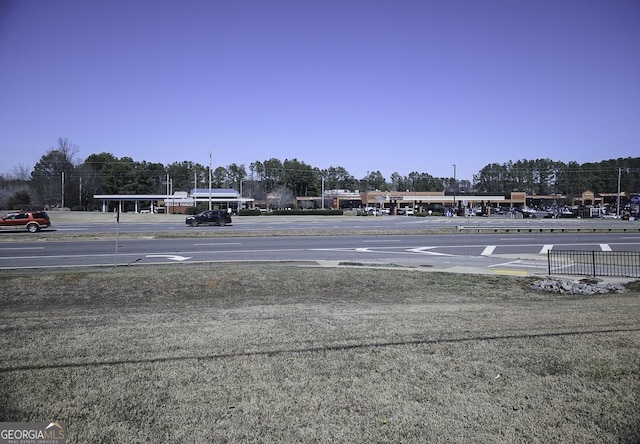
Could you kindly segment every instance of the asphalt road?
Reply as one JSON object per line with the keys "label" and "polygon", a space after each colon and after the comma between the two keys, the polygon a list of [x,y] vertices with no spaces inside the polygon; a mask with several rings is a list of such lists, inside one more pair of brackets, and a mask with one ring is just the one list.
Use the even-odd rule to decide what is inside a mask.
{"label": "asphalt road", "polygon": [[[400,233],[441,228],[471,227],[478,226],[515,227],[528,227],[534,229],[540,227],[592,227],[596,228],[619,227],[640,228],[640,222],[634,222],[606,219],[512,219],[508,217],[474,218],[456,218],[434,217],[430,218],[401,216],[362,217],[303,216],[297,217],[275,216],[259,216],[255,217],[234,217],[232,227],[224,227],[235,232],[264,232],[275,231],[300,232],[316,230],[343,232],[374,231],[392,231]],[[151,215],[151,217],[139,217],[135,223],[119,223],[118,228],[120,233],[143,232],[178,232],[195,229],[185,225],[183,216],[171,215],[166,218],[162,215]],[[110,219],[108,222],[83,222],[77,223],[69,222],[59,223],[54,221],[52,230],[69,233],[116,233],[116,223]],[[213,229],[214,236],[221,227],[207,227],[199,226],[196,230]]]}
{"label": "asphalt road", "polygon": [[[545,274],[547,270],[546,252],[550,249],[618,251],[640,251],[640,233],[606,232],[586,233],[468,234],[413,234],[418,230],[442,226],[480,224],[519,226],[557,226],[583,222],[560,220],[459,219],[399,217],[357,218],[327,218],[308,220],[246,220],[235,218],[233,226],[192,228],[178,222],[122,223],[58,223],[49,233],[16,235],[6,242],[0,234],[0,269],[99,266],[127,266],[159,264],[272,261],[289,262],[336,263],[340,262],[389,264],[429,268],[446,271],[462,269],[518,274]],[[168,237],[146,239],[127,235],[164,232]],[[182,233],[186,230],[196,230],[201,237],[170,237],[171,233]],[[76,233],[96,235],[74,240],[60,235]],[[589,221],[591,226],[605,226],[613,221]],[[323,236],[311,235],[313,230],[323,231]],[[40,241],[33,236],[45,235],[47,241]],[[113,234],[117,231],[120,236],[117,241]],[[288,234],[284,236],[273,236],[279,232]],[[219,237],[222,233],[234,237]],[[326,235],[328,231],[339,235]],[[378,229],[381,233],[370,234]]]}

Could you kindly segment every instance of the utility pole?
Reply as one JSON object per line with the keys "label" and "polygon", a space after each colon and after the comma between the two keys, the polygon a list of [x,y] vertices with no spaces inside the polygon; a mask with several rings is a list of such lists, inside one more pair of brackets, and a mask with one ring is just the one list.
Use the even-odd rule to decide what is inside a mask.
{"label": "utility pole", "polygon": [[[194,206],[198,207],[197,206],[196,194],[197,192],[197,172],[195,166],[194,167],[194,187],[193,192],[191,197],[192,197],[194,202]],[[192,165],[193,167],[193,162]]]}
{"label": "utility pole", "polygon": [[620,216],[620,203],[621,183],[621,174],[622,168],[619,167],[618,170],[617,194],[617,206],[616,215],[618,219]]}
{"label": "utility pole", "polygon": [[454,214],[457,214],[456,201],[456,164],[453,164],[453,198]]}
{"label": "utility pole", "polygon": [[170,188],[170,177],[168,173],[167,172],[166,179],[166,191],[167,197],[166,197],[164,206],[165,208],[165,214],[168,215],[169,213],[169,208]]}
{"label": "utility pole", "polygon": [[212,188],[211,190],[212,184],[212,152],[210,149],[210,154],[209,173],[209,202],[208,209],[211,210],[212,208]]}

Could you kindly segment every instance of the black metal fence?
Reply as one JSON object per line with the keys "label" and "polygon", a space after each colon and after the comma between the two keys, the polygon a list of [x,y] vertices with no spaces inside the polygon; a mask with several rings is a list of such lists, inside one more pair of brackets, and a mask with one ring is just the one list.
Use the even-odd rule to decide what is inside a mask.
{"label": "black metal fence", "polygon": [[620,251],[587,251],[565,250],[548,250],[548,275],[559,274],[596,276],[617,277],[640,277],[640,252]]}

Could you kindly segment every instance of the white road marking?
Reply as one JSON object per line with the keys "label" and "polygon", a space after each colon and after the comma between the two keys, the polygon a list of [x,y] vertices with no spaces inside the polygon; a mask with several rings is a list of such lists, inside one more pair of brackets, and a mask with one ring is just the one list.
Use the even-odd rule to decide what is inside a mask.
{"label": "white road marking", "polygon": [[391,242],[400,242],[400,240],[398,239],[381,239],[377,240],[363,240],[362,243],[374,243]]}
{"label": "white road marking", "polygon": [[547,252],[553,249],[553,245],[551,244],[546,244],[548,245],[544,245],[539,253],[540,255],[549,253]]}
{"label": "white road marking", "polygon": [[428,251],[430,250],[438,247],[420,247],[418,248],[408,249],[407,251],[416,253],[432,255],[437,256],[454,256],[450,254]]}
{"label": "white road marking", "polygon": [[223,243],[196,243],[192,245],[197,246],[217,246],[236,245],[240,245],[243,243],[239,242],[225,242]]}
{"label": "white road marking", "polygon": [[45,248],[43,247],[9,247],[5,248],[0,248],[0,250],[4,251],[7,250],[42,250]]}
{"label": "white road marking", "polygon": [[186,257],[178,255],[172,255],[166,254],[168,255],[158,254],[150,254],[152,255],[147,255],[144,257],[151,258],[165,258],[170,260],[179,261],[184,261],[192,258],[190,257]]}
{"label": "white road marking", "polygon": [[535,263],[535,262],[519,260],[514,260],[516,261],[512,261],[498,264],[490,265],[486,268],[507,267],[520,267],[547,269],[547,264]]}
{"label": "white road marking", "polygon": [[494,253],[493,252],[497,246],[494,245],[490,246],[486,246],[481,254],[483,256],[489,256]]}
{"label": "white road marking", "polygon": [[612,251],[611,247],[607,244],[600,244],[601,251],[607,252],[611,252]]}

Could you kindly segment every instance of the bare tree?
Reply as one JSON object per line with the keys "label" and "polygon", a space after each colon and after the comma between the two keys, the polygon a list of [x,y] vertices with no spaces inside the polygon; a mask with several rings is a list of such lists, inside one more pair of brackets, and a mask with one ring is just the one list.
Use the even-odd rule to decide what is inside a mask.
{"label": "bare tree", "polygon": [[30,173],[31,175],[29,168],[26,167],[22,165],[17,165],[19,166],[14,167],[12,171],[11,178],[16,180],[23,181],[27,182],[30,178]]}
{"label": "bare tree", "polygon": [[54,149],[59,152],[62,158],[64,159],[74,166],[78,166],[78,159],[79,147],[73,143],[69,142],[67,138],[60,137],[57,141],[57,147]]}
{"label": "bare tree", "polygon": [[290,208],[294,205],[295,201],[295,196],[293,192],[289,189],[283,186],[281,186],[270,194],[268,199],[271,208],[280,209]]}
{"label": "bare tree", "polygon": [[77,146],[71,143],[65,138],[59,138],[57,147],[49,150],[40,160],[35,166],[30,176],[31,188],[35,198],[35,202],[43,206],[62,206],[65,202],[65,194],[67,202],[77,202],[77,177],[75,177],[75,172],[77,165],[77,156],[79,149]]}

